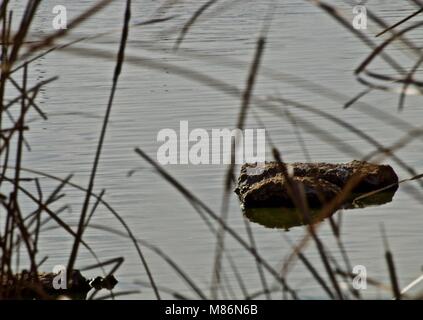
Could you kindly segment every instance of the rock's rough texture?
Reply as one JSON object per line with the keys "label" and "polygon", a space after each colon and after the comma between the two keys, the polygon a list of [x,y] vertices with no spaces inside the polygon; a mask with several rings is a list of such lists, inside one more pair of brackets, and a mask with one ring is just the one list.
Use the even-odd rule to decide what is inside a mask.
{"label": "rock's rough texture", "polygon": [[[256,182],[242,193],[241,199],[245,207],[276,207],[280,206],[289,207],[293,207],[294,204],[289,195],[286,181],[282,175],[275,175],[275,176]],[[310,206],[317,206],[333,198],[340,191],[339,187],[323,179],[311,177],[293,177],[293,181],[297,183],[301,183],[304,188],[305,195]]]}
{"label": "rock's rough texture", "polygon": [[[392,167],[385,165],[378,165],[355,160],[349,163],[341,164],[315,163],[296,163],[286,164],[286,169],[294,183],[300,183],[304,187],[305,195],[310,207],[317,207],[330,200],[335,197],[346,184],[353,175],[359,176],[360,180],[353,190],[353,193],[358,194],[372,191],[391,186],[391,191],[397,189],[398,178]],[[287,184],[282,171],[284,167],[280,164],[276,162],[271,162],[264,164],[244,164],[241,169],[241,173],[238,180],[238,185],[235,191],[238,195],[245,208],[274,207],[293,207],[293,202],[288,193]]]}

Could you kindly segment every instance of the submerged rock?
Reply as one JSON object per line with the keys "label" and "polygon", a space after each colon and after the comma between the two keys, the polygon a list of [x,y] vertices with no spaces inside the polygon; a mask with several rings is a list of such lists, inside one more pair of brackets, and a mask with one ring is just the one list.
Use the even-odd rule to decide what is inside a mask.
{"label": "submerged rock", "polygon": [[304,217],[301,211],[295,208],[252,208],[244,210],[244,215],[252,222],[257,223],[266,227],[267,228],[274,228],[288,230],[291,228],[304,225],[311,223],[313,224],[324,220],[327,217],[322,217],[319,213],[319,211],[313,210],[309,210],[309,217]]}
{"label": "submerged rock", "polygon": [[[395,191],[398,187],[398,178],[394,170],[388,165],[378,165],[362,161],[355,160],[349,163],[341,164],[315,163],[296,163],[286,164],[286,170],[294,183],[298,183],[303,186],[306,199],[310,207],[318,207],[334,198],[346,184],[353,175],[358,175],[360,179],[358,183],[353,190],[354,195],[365,193],[389,187],[390,192]],[[237,193],[244,208],[288,207],[289,208],[294,206],[293,202],[288,192],[287,183],[283,173],[285,167],[275,161],[263,164],[244,164],[241,169],[241,173],[238,180],[238,185],[235,191]]]}
{"label": "submerged rock", "polygon": [[99,290],[104,288],[110,290],[117,284],[117,281],[112,274],[103,278],[99,277],[91,280],[87,279],[81,274],[79,270],[74,270],[68,282],[68,285],[66,289],[56,289],[54,286],[54,279],[60,275],[53,273],[38,273],[37,276],[25,271],[24,272],[0,279],[0,295],[2,299],[55,299],[62,296],[73,299],[85,299],[89,291],[94,288],[94,289]]}
{"label": "submerged rock", "polygon": [[[309,217],[306,218],[300,210],[296,208],[278,207],[272,208],[249,208],[244,210],[244,215],[252,222],[257,223],[268,228],[275,228],[287,230],[291,228],[313,223],[312,224],[322,221],[329,217],[322,215],[322,210],[315,208],[309,210]],[[344,204],[344,209],[354,209],[380,205],[391,202],[396,191],[389,191],[387,192],[383,192],[372,195],[359,200],[354,199],[354,200]],[[336,212],[326,212],[330,216]]]}

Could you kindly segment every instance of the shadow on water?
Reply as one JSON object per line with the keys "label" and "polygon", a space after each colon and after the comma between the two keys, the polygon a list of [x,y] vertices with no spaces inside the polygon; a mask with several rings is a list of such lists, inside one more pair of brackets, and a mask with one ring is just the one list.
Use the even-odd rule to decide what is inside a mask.
{"label": "shadow on water", "polygon": [[[275,228],[288,230],[291,228],[305,225],[307,220],[299,209],[295,208],[279,207],[275,208],[251,208],[243,210],[246,217],[252,222],[260,224],[268,228]],[[360,194],[355,196],[342,207],[345,209],[360,209],[368,207],[382,205],[391,202],[397,190],[391,190],[379,193],[378,193],[364,197]],[[321,209],[313,208],[310,211],[310,219],[311,223],[315,223],[323,221],[327,217],[323,217],[319,214]]]}

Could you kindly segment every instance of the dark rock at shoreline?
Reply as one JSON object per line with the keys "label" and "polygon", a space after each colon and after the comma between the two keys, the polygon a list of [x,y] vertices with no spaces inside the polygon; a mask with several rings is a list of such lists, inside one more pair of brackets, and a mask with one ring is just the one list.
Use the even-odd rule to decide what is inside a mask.
{"label": "dark rock at shoreline", "polygon": [[81,274],[79,270],[74,270],[68,281],[68,285],[66,289],[54,289],[53,282],[58,275],[54,273],[38,273],[36,276],[26,271],[7,277],[5,275],[0,283],[0,295],[2,299],[55,299],[62,296],[72,299],[85,299],[89,291],[94,288],[94,289],[99,290],[104,288],[110,290],[117,284],[117,280],[111,275],[104,277],[98,277],[92,280],[87,279]]}
{"label": "dark rock at shoreline", "polygon": [[393,192],[398,188],[398,177],[390,165],[378,165],[356,160],[349,163],[341,164],[315,163],[294,163],[283,165],[276,162],[270,162],[263,164],[244,164],[241,169],[241,173],[238,179],[238,185],[235,191],[238,195],[244,208],[276,207],[294,207],[293,201],[288,193],[288,187],[283,170],[286,170],[291,178],[293,183],[298,183],[303,186],[306,198],[310,207],[318,207],[334,198],[347,183],[352,176],[358,176],[359,180],[353,189],[352,193],[356,195],[365,193],[389,187],[389,190]]}

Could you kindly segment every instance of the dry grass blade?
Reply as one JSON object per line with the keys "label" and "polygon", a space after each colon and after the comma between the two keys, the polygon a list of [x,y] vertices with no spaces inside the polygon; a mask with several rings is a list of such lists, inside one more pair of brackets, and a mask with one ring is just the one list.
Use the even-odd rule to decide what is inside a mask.
{"label": "dry grass blade", "polygon": [[39,43],[37,43],[29,47],[28,52],[23,55],[21,59],[25,59],[32,53],[41,49],[49,46],[53,44],[55,40],[64,36],[71,30],[95,14],[96,14],[109,5],[113,0],[101,0],[95,4],[90,8],[77,17],[72,21],[68,24],[67,29],[61,29],[57,31],[52,35],[48,36]]}
{"label": "dry grass blade", "polygon": [[[187,273],[183,271],[183,269],[159,248],[155,246],[144,240],[136,239],[136,242],[142,245],[155,253],[163,259],[187,284],[199,297],[201,299],[207,299],[207,297],[191,278]],[[128,235],[124,233],[109,227],[95,224],[92,224],[88,227],[95,229],[103,230],[123,237],[128,238]],[[156,285],[156,289],[158,288]]]}
{"label": "dry grass blade", "polygon": [[[356,76],[357,75],[364,71],[367,66],[380,54],[383,56],[383,51],[390,43],[396,39],[409,31],[410,31],[423,25],[423,22],[419,22],[404,29],[393,35],[381,44],[375,48],[372,52],[359,66],[355,71]],[[401,73],[401,74],[405,74],[406,73],[403,69]]]}
{"label": "dry grass blade", "polygon": [[[68,264],[68,274],[71,274],[75,263],[86,220],[86,216],[90,200],[99,161],[104,141],[115,94],[119,77],[121,72],[125,54],[125,49],[129,31],[129,27],[131,15],[131,0],[127,0],[124,18],[124,23],[122,31],[121,41],[114,73],[112,86],[106,111],[94,161],[89,183],[80,218],[77,232],[77,236],[74,242]],[[142,262],[154,290],[157,299],[160,299],[160,295],[155,285],[155,283],[146,261],[141,251],[139,251]]]}
{"label": "dry grass blade", "polygon": [[[249,107],[260,64],[264,50],[266,41],[264,36],[260,36],[257,42],[255,54],[251,65],[247,80],[246,86],[241,99],[241,106],[236,126],[236,129],[243,130]],[[232,182],[234,178],[235,160],[235,151],[237,147],[236,143],[238,136],[235,140],[231,142],[231,162],[225,176],[224,187],[224,194],[223,198],[221,219],[225,221],[227,220],[229,200],[229,195],[231,191]],[[220,228],[218,231],[215,253],[214,265],[212,274],[211,289],[211,294],[212,298],[216,298],[217,289],[220,281],[220,272],[222,253],[224,249],[224,229]]]}
{"label": "dry grass blade", "polygon": [[228,252],[225,252],[226,255],[232,271],[235,276],[235,277],[240,288],[241,292],[246,299],[249,295],[247,288],[243,279],[237,267],[235,262],[231,256]]}
{"label": "dry grass blade", "polygon": [[404,107],[405,97],[407,90],[409,86],[413,81],[413,77],[422,63],[423,63],[423,56],[422,54],[416,63],[410,71],[405,78],[404,85],[400,95],[399,103],[398,108],[399,111],[402,111]]}
{"label": "dry grass blade", "polygon": [[[280,101],[283,105],[292,106],[304,110],[308,111],[321,116],[337,124],[360,137],[365,141],[372,145],[377,149],[377,153],[389,155],[395,162],[405,170],[410,173],[411,176],[414,176],[418,174],[415,169],[410,166],[393,152],[385,147],[378,141],[364,131],[349,123],[344,120],[329,113],[314,107],[300,103],[296,102],[292,100],[280,98],[270,98],[269,101]],[[263,111],[267,108],[263,107]],[[362,160],[370,160],[366,158]]]}
{"label": "dry grass blade", "polygon": [[85,229],[88,226],[98,206],[101,202],[105,193],[105,190],[103,189],[100,194],[96,201],[92,207],[91,211],[86,220],[85,225]]}
{"label": "dry grass blade", "polygon": [[[98,195],[94,193],[91,193],[91,197],[92,197],[99,201],[119,222],[123,227],[127,233],[127,237],[130,238],[134,245],[142,262],[143,260],[142,252],[136,238],[126,222],[112,206]],[[69,181],[70,177],[67,179],[63,179],[50,174],[35,170],[21,167],[22,171],[28,172],[60,182],[64,185],[68,185],[85,193],[87,193],[87,189]],[[75,234],[72,229],[61,221],[56,221],[68,232],[73,235]],[[33,200],[44,207],[44,205],[33,196]],[[55,219],[57,215],[55,214],[51,218]],[[82,244],[86,245],[82,239]]]}
{"label": "dry grass blade", "polygon": [[[177,300],[193,300],[192,298],[182,294],[176,290],[160,285],[158,287],[159,291],[165,293],[169,295],[173,298]],[[147,282],[139,280],[137,280],[133,283],[144,287],[152,288],[151,287],[151,285]]]}
{"label": "dry grass blade", "polygon": [[[106,261],[97,263],[93,265],[82,268],[81,267],[81,271],[84,270],[95,269],[100,267],[101,269],[105,266],[112,265],[112,267],[108,273],[107,272],[106,277],[108,277],[114,274],[120,267],[123,263],[125,258],[121,257],[117,257],[117,258],[110,259]],[[94,298],[98,293],[100,289],[96,288],[94,292],[86,299],[89,300],[93,300]],[[115,293],[110,288],[110,296],[113,300],[115,297]]]}
{"label": "dry grass blade", "polygon": [[177,50],[182,42],[185,36],[189,30],[195,23],[200,16],[209,8],[217,2],[219,0],[209,0],[205,3],[199,8],[196,11],[191,17],[187,23],[184,26],[179,35],[175,44],[175,45],[174,49]]}
{"label": "dry grass blade", "polygon": [[[305,0],[312,3],[316,5],[326,12],[331,16],[349,31],[356,36],[368,46],[373,49],[376,47],[376,44],[371,40],[363,33],[356,29],[352,26],[349,20],[342,16],[340,12],[334,7],[323,2],[319,0]],[[388,55],[382,52],[381,56],[389,65],[400,73],[403,73],[404,71],[403,67],[400,65]]]}
{"label": "dry grass blade", "polygon": [[[8,77],[11,66],[17,61],[18,55],[21,48],[23,44],[25,37],[26,37],[37,9],[42,0],[33,0],[28,2],[28,4],[25,9],[25,12],[21,21],[21,23],[17,33],[16,34],[13,39],[13,45],[10,54],[8,58],[8,63],[2,68],[2,72]],[[4,85],[4,79],[2,79],[2,85]]]}
{"label": "dry grass blade", "polygon": [[[311,93],[331,100],[344,106],[346,100],[351,100],[349,96],[336,91],[332,88],[309,80],[298,75],[285,73],[263,66],[262,65],[260,73],[264,77],[279,82],[294,83],[298,83],[300,87]],[[209,63],[216,64],[232,69],[243,70],[248,67],[248,63],[237,59],[220,56],[219,57],[211,56],[200,51],[191,50],[185,50],[181,48],[176,53],[172,51],[173,55],[178,54],[181,56],[200,60]],[[383,112],[368,103],[360,102],[356,104],[356,108],[361,112],[385,124],[389,124],[401,130],[408,130],[412,128],[412,125],[398,116]],[[166,51],[165,47],[158,46],[157,44],[152,45],[146,41],[143,45],[143,49],[154,53]],[[420,51],[418,50],[417,56],[420,57]]]}
{"label": "dry grass blade", "polygon": [[422,282],[423,282],[423,275],[422,275],[416,279],[409,284],[401,291],[401,295],[403,296],[409,291]]}
{"label": "dry grass blade", "polygon": [[[271,293],[269,289],[262,265],[257,262],[256,261],[257,269],[263,290],[265,294],[266,299],[271,300]],[[244,216],[243,222],[244,220],[245,229],[246,227],[248,237],[250,242],[250,246],[253,248],[257,248],[256,242],[249,222]]]}
{"label": "dry grass blade", "polygon": [[[41,58],[46,56],[52,52],[61,50],[81,42],[89,40],[93,40],[97,39],[106,35],[110,35],[117,32],[121,32],[121,29],[115,30],[104,32],[89,36],[82,37],[60,45],[57,45],[29,59],[27,59],[25,63],[31,63]],[[131,25],[131,27],[136,27],[145,26],[149,25],[168,21],[176,17],[174,16],[170,16],[168,17],[160,18],[144,21],[137,23]],[[10,71],[11,74],[21,69],[24,64],[21,64]]]}
{"label": "dry grass blade", "polygon": [[[317,270],[300,250],[298,250],[294,247],[292,251],[296,253],[298,256],[300,260],[305,266],[318,283],[331,299],[335,299],[335,296],[328,286],[323,278],[322,278]],[[288,237],[284,237],[291,245],[292,246],[293,245],[291,241],[290,241]]]}
{"label": "dry grass blade", "polygon": [[118,258],[113,258],[103,262],[83,267],[80,268],[81,271],[85,271],[95,269],[99,267],[105,267],[103,266],[113,265],[112,270],[108,273],[111,274],[115,271],[123,264],[124,260],[124,258],[122,257],[116,257]]}
{"label": "dry grass blade", "polygon": [[[387,29],[388,25],[382,18],[378,16],[374,13],[368,8],[367,9],[367,13],[368,17],[383,29]],[[409,49],[410,49],[413,54],[419,56],[420,54],[420,50],[413,42],[408,39],[404,37],[399,37],[399,40]],[[393,29],[392,29],[388,31],[391,33],[395,35],[396,31],[397,30]],[[353,3],[349,3],[354,6],[355,4]]]}
{"label": "dry grass blade", "polygon": [[[352,192],[353,188],[355,187],[360,180],[359,176],[355,174],[351,177],[347,183],[338,195],[331,201],[325,205],[318,215],[321,217],[326,217],[331,215],[331,213],[336,212],[340,208],[342,204]],[[299,243],[295,248],[296,251],[292,252],[289,258],[287,259],[282,268],[282,274],[285,278],[289,270],[289,266],[293,261],[294,257],[296,257],[298,252],[304,249],[307,244],[312,236],[308,234],[302,238]],[[315,224],[313,228],[317,228],[320,224]],[[376,163],[382,160],[382,156],[381,159],[377,159]],[[419,176],[421,175],[416,175],[418,176],[411,178],[413,179]],[[383,151],[380,152],[383,154]]]}
{"label": "dry grass blade", "polygon": [[408,1],[412,2],[417,6],[421,8],[423,8],[423,2],[420,0],[410,0]]}
{"label": "dry grass blade", "polygon": [[116,292],[112,294],[106,294],[96,298],[95,300],[107,300],[111,298],[114,299],[114,298],[119,296],[123,296],[128,297],[126,296],[142,293],[138,290],[125,290],[127,291],[122,291]]}
{"label": "dry grass blade", "polygon": [[392,290],[394,297],[397,301],[402,299],[400,288],[397,275],[392,253],[389,248],[388,242],[385,230],[383,224],[381,227],[382,236],[385,249],[385,256],[388,267],[390,279],[391,280]]}
{"label": "dry grass blade", "polygon": [[423,8],[415,12],[403,19],[391,26],[381,32],[376,35],[376,37],[378,37],[391,30],[395,28],[409,20],[416,16],[422,12],[423,12]]}
{"label": "dry grass blade", "polygon": [[[91,228],[131,239],[141,260],[142,274],[148,277],[142,286],[152,288],[158,300],[163,292],[177,299],[190,298],[174,290],[156,285],[143,251],[158,255],[190,291],[195,298],[238,298],[240,291],[245,299],[264,297],[270,299],[279,293],[284,298],[298,299],[297,292],[287,282],[288,269],[292,269],[295,260],[300,260],[319,287],[318,289],[332,299],[362,298],[354,290],[349,280],[351,274],[340,269],[351,270],[351,264],[341,239],[341,223],[330,216],[340,210],[360,180],[360,176],[354,175],[334,199],[324,204],[317,218],[329,217],[331,232],[345,262],[343,266],[331,255],[332,247],[326,246],[326,234],[318,234],[320,223],[306,227],[308,231],[293,248],[290,256],[284,262],[282,272],[276,270],[271,261],[258,252],[259,244],[251,225],[244,219],[246,235],[227,222],[232,186],[235,180],[235,151],[238,138],[231,142],[231,163],[225,173],[222,203],[219,214],[209,207],[141,150],[135,149],[136,153],[152,166],[154,172],[178,191],[206,224],[215,242],[211,294],[207,294],[207,286],[196,280],[158,247],[135,237],[125,220],[105,200],[105,189],[97,195],[94,190],[112,110],[123,65],[168,72],[240,100],[240,108],[236,125],[237,132],[243,130],[252,105],[258,109],[252,111],[257,125],[267,129],[261,117],[261,111],[270,112],[292,125],[298,146],[302,150],[307,161],[312,162],[311,155],[301,134],[303,129],[346,155],[378,163],[389,157],[412,177],[398,182],[414,181],[423,187],[422,174],[417,174],[405,156],[398,157],[399,150],[423,136],[423,129],[359,100],[375,89],[399,94],[399,110],[405,103],[406,95],[423,94],[423,82],[413,78],[423,60],[420,50],[409,38],[407,32],[422,26],[419,22],[397,32],[396,27],[413,17],[408,17],[390,28],[383,19],[368,11],[369,18],[380,28],[394,35],[379,46],[366,33],[352,28],[350,20],[336,7],[317,0],[307,0],[326,12],[373,50],[361,66],[355,78],[367,88],[352,99],[318,83],[314,83],[295,74],[284,74],[275,69],[262,67],[261,62],[265,44],[266,26],[257,41],[255,54],[250,62],[242,62],[232,58],[208,57],[206,51],[183,50],[178,48],[198,19],[204,20],[241,1],[204,0],[182,29],[159,30],[158,36],[167,38],[179,31],[175,45],[175,51],[151,44],[151,39],[141,41],[136,44],[143,49],[161,53],[150,57],[126,55],[129,30],[135,27],[168,21],[175,16],[163,18],[155,13],[153,19],[131,24],[131,1],[127,0],[118,52],[109,49],[85,47],[81,43],[114,33],[115,29],[82,37],[62,45],[59,40],[109,4],[114,0],[98,0],[69,24],[67,30],[60,30],[36,41],[28,41],[28,36],[36,33],[31,26],[41,0],[28,0],[19,21],[13,21],[19,28],[12,34],[12,11],[8,11],[9,0],[4,0],[0,6],[1,43],[0,126],[1,187],[0,210],[7,212],[0,236],[0,279],[12,280],[22,267],[20,262],[27,264],[35,277],[48,256],[38,253],[41,234],[52,229],[72,235],[73,244],[68,263],[68,274],[73,270],[84,247],[97,261],[81,270],[108,269],[110,274],[118,270],[123,262],[123,257],[101,261],[85,239],[85,230]],[[28,65],[49,54],[60,50],[79,56],[114,61],[113,79],[98,139],[87,186],[82,187],[70,181],[71,175],[64,179],[22,167],[25,146],[30,148],[26,137],[30,122],[48,118],[37,101],[40,88],[51,80],[38,83],[35,87],[28,86]],[[393,144],[387,147],[366,130],[324,109],[277,97],[266,99],[253,94],[259,72],[274,82],[284,82],[297,89],[303,89],[346,108],[354,104],[357,109],[386,125],[390,125],[406,133]],[[292,179],[282,158],[275,140],[266,131],[266,138],[281,169],[287,185],[288,192],[305,222],[311,222],[311,214],[303,186]],[[194,70],[186,59],[190,57],[199,58],[210,65],[215,63],[240,70],[249,69],[244,89],[206,73]],[[245,251],[256,267],[255,275],[262,284],[250,295],[242,270],[238,268],[225,245],[225,236],[238,250]],[[62,214],[69,207],[60,203],[68,189],[64,186],[83,191],[82,208],[77,223],[67,223]],[[409,297],[404,294],[422,281],[420,277],[405,287],[401,294],[393,257],[386,243],[386,259],[392,286],[385,286],[397,299]],[[414,60],[412,70],[392,59],[385,48],[395,40],[399,40],[404,53]],[[359,137],[359,142],[371,145],[373,152],[364,154],[354,146],[331,132],[332,126]],[[121,231],[108,226],[92,224],[93,215],[100,210],[110,212],[125,229]],[[376,57],[380,57],[398,74],[386,76],[366,69]],[[306,257],[304,250],[310,239],[315,242],[322,271]],[[411,183],[401,188],[423,203],[421,190]],[[181,55],[188,66],[165,62],[161,55],[174,54],[168,61],[181,61],[175,55]],[[0,298],[12,296],[17,289],[0,287]],[[99,298],[104,299],[140,292],[136,290],[108,294]],[[37,282],[32,285],[39,298],[49,298]],[[328,127],[310,120],[307,115],[329,123]],[[271,6],[264,24],[268,23],[275,8]],[[411,0],[420,7],[418,12],[423,11],[421,0]],[[239,288],[234,289],[232,279],[234,274]],[[178,0],[166,1],[165,6],[171,6]],[[46,185],[40,183],[41,177],[48,177]],[[28,119],[32,111],[37,113],[33,119]],[[98,291],[94,291],[89,299],[96,297]],[[300,111],[291,112],[293,107]],[[65,115],[78,113],[71,111]],[[377,287],[383,286],[374,282]]]}
{"label": "dry grass blade", "polygon": [[[41,210],[46,212],[57,224],[61,228],[66,231],[71,235],[76,238],[77,234],[62,220],[58,216],[58,211],[56,213],[49,209],[45,203],[43,203],[38,199],[30,192],[25,188],[19,185],[19,191],[37,204]],[[81,244],[85,247],[96,260],[100,265],[100,261],[92,248],[83,240],[80,240]],[[4,179],[10,183],[14,183],[14,180],[6,178]],[[22,224],[22,227],[27,230],[27,227]],[[27,235],[27,239],[29,239],[29,234],[26,230]],[[32,259],[35,259],[35,254],[33,254]],[[12,234],[12,232],[9,233]]]}
{"label": "dry grass blade", "polygon": [[370,93],[373,89],[374,88],[370,87],[368,88],[367,88],[358,94],[350,100],[344,104],[344,109],[346,109],[353,105],[354,104],[363,97]]}
{"label": "dry grass blade", "polygon": [[[334,288],[338,298],[342,300],[344,295],[342,293],[335,275],[329,262],[327,253],[322,242],[319,238],[317,234],[313,224],[310,223],[310,212],[303,188],[300,184],[295,182],[289,175],[285,164],[282,159],[278,150],[274,148],[273,153],[274,158],[279,165],[284,178],[287,182],[287,191],[295,206],[295,207],[299,209],[305,221],[307,221],[308,226],[307,229],[310,235],[314,241],[318,250],[319,255],[321,259],[325,269]],[[322,215],[323,217],[327,215]]]}
{"label": "dry grass blade", "polygon": [[104,117],[103,124],[94,160],[86,195],[81,213],[77,234],[77,237],[74,242],[68,264],[68,271],[70,275],[73,269],[77,254],[79,245],[79,241],[81,238],[86,220],[86,216],[92,191],[93,190],[95,178],[100,157],[108,124],[114,97],[117,86],[117,82],[120,74],[124,58],[124,54],[128,33],[128,27],[130,19],[130,1],[127,1],[125,13],[124,23],[120,45],[117,60],[113,77],[113,82],[108,104],[106,109],[106,113]]}
{"label": "dry grass blade", "polygon": [[[230,96],[240,97],[241,92],[237,87],[199,72],[171,64],[162,62],[158,62],[153,59],[140,57],[128,56],[126,58],[126,62],[136,67],[142,66],[149,69],[160,70],[164,68],[168,69],[182,77],[204,84]],[[399,118],[391,115],[387,113],[383,113],[370,105],[366,104],[360,103],[360,111],[365,113],[370,116],[374,117],[380,121],[385,121],[398,128],[398,129],[405,130],[411,128],[411,125]],[[95,49],[67,48],[67,52],[83,56],[90,56],[98,58],[103,58],[108,60],[113,57],[109,54]],[[319,85],[313,86],[307,81],[307,89],[319,94],[324,94],[331,98],[341,101],[345,96],[338,94],[329,88],[323,87]],[[264,105],[264,101],[259,99],[255,98],[254,103],[266,110],[268,105]],[[278,75],[272,72],[271,75],[274,79],[281,79]]]}
{"label": "dry grass blade", "polygon": [[5,111],[6,110],[8,109],[24,97],[27,97],[29,93],[34,93],[38,91],[44,86],[52,82],[57,80],[58,78],[57,76],[47,79],[40,82],[36,85],[26,90],[26,93],[19,96],[10,100],[6,105],[5,103],[3,107]]}
{"label": "dry grass blade", "polygon": [[257,251],[253,248],[235,231],[212,210],[196,197],[187,189],[183,186],[170,175],[145,153],[140,149],[136,147],[135,152],[138,154],[145,160],[153,166],[161,176],[173,186],[191,202],[195,202],[234,239],[256,259],[256,261],[263,265],[263,266],[283,287],[287,292],[289,292],[294,299],[297,299],[297,295],[295,291],[287,285],[286,280],[278,274],[274,268],[270,266],[270,264],[259,255]]}
{"label": "dry grass blade", "polygon": [[[371,277],[367,277],[367,283],[370,285],[387,292],[392,293],[392,290],[391,286],[385,284]],[[338,274],[349,278],[352,280],[357,277],[357,274],[356,274],[349,272],[344,271],[339,269],[337,269],[336,272]],[[402,297],[407,298],[412,298],[410,297],[405,295]]]}
{"label": "dry grass blade", "polygon": [[302,151],[307,162],[312,162],[312,160],[310,154],[300,130],[299,131],[299,126],[297,121],[295,117],[287,110],[285,110],[285,114],[289,121],[293,127],[294,131],[295,136],[296,134],[297,140],[298,142],[301,147]]}

